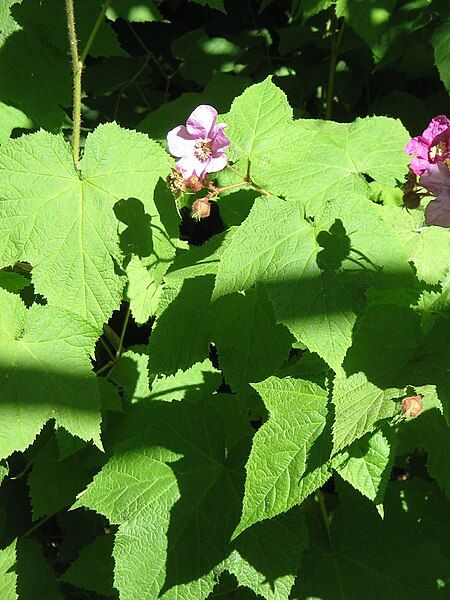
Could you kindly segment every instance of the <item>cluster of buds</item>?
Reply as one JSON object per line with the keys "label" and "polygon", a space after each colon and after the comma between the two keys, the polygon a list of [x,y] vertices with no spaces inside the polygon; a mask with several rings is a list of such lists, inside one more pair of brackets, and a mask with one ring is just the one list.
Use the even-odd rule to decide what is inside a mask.
{"label": "cluster of buds", "polygon": [[[199,192],[206,187],[209,190],[215,189],[206,175],[202,180],[197,175],[193,174],[186,178],[178,167],[174,166],[166,179],[167,186],[176,199],[188,192]],[[191,215],[194,219],[199,220],[203,219],[209,216],[211,211],[211,206],[210,199],[217,194],[211,193],[204,197],[195,200],[191,209]]]}
{"label": "cluster of buds", "polygon": [[417,190],[417,176],[410,167],[407,174],[405,177],[405,181],[402,185],[401,188],[403,192],[403,204],[406,208],[411,209],[416,209],[420,204],[421,198],[421,194]]}
{"label": "cluster of buds", "polygon": [[185,179],[182,173],[178,167],[174,166],[166,179],[166,182],[171,193],[177,198],[187,191],[189,190],[195,192],[201,191],[205,183],[196,175],[192,175]]}

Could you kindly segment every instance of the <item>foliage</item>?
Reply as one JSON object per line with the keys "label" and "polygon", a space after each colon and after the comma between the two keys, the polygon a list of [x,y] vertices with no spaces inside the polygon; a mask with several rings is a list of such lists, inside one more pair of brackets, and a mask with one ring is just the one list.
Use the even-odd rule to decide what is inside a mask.
{"label": "foliage", "polygon": [[[446,0],[196,0],[65,1],[47,0],[8,0],[0,5],[0,554],[0,597],[11,600],[78,598],[138,600],[251,600],[447,598],[450,590],[450,342],[450,227],[431,225],[427,215],[450,200],[449,188],[430,180],[435,158],[445,183],[450,130],[442,116],[443,138],[426,140],[427,173],[411,174],[405,145],[437,115],[449,114],[449,70],[450,10]],[[196,164],[200,147],[211,173],[180,171],[169,153],[196,106],[213,105],[220,115],[210,128],[221,142],[213,149],[200,126],[215,112],[203,107],[196,127],[182,134],[181,155]],[[73,3],[76,35],[66,26]]]}

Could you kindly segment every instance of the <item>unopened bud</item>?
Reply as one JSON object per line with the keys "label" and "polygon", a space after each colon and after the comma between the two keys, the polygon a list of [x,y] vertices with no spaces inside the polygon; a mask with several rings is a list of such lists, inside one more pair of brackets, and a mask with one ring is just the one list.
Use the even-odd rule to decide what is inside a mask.
{"label": "unopened bud", "polygon": [[195,201],[192,206],[191,214],[194,219],[200,220],[209,216],[210,215],[211,207],[210,202],[206,199],[202,198]]}
{"label": "unopened bud", "polygon": [[203,186],[203,184],[199,177],[195,175],[191,175],[185,182],[186,187],[193,191],[197,192],[201,190]]}
{"label": "unopened bud", "polygon": [[421,198],[419,193],[414,191],[407,191],[403,196],[403,200],[404,206],[410,209],[417,209],[420,204]]}
{"label": "unopened bud", "polygon": [[186,191],[186,183],[181,172],[177,167],[173,167],[170,173],[167,177],[166,180],[168,187],[171,192],[175,197],[179,197],[183,193]]}
{"label": "unopened bud", "polygon": [[414,190],[417,184],[417,175],[413,172],[411,168],[410,167],[406,176],[405,175],[405,180],[401,187],[404,192],[405,193],[410,192]]}
{"label": "unopened bud", "polygon": [[409,396],[404,398],[401,403],[404,415],[411,418],[415,418],[420,415],[423,410],[422,395],[417,395],[415,396]]}

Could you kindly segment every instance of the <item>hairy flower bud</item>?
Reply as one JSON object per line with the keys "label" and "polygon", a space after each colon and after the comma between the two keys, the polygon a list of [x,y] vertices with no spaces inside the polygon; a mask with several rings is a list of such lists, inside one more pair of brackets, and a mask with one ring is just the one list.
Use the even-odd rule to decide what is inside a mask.
{"label": "hairy flower bud", "polygon": [[420,415],[423,410],[422,397],[420,394],[415,396],[409,396],[404,398],[401,403],[404,415],[411,418],[415,418]]}
{"label": "hairy flower bud", "polygon": [[203,198],[195,201],[192,206],[191,214],[194,219],[200,220],[209,216],[210,215],[211,207],[210,203],[207,199]]}
{"label": "hairy flower bud", "polygon": [[203,182],[202,181],[199,177],[195,175],[191,175],[186,181],[185,179],[185,184],[187,188],[196,192],[200,191],[201,190],[203,186]]}
{"label": "hairy flower bud", "polygon": [[178,197],[186,191],[186,183],[180,170],[176,167],[172,167],[170,174],[166,177],[166,182],[171,193],[176,197]]}
{"label": "hairy flower bud", "polygon": [[403,196],[403,203],[406,208],[413,209],[417,209],[420,204],[421,198],[419,193],[414,191],[407,191]]}

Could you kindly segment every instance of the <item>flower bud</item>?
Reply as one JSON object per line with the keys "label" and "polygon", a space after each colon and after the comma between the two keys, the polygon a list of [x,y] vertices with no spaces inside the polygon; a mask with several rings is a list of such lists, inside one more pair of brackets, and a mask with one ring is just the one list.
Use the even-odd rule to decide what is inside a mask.
{"label": "flower bud", "polygon": [[404,398],[401,403],[404,415],[411,418],[415,418],[420,415],[423,410],[422,397],[420,394],[415,396],[409,396]]}
{"label": "flower bud", "polygon": [[176,197],[178,197],[186,191],[186,183],[180,170],[176,167],[172,167],[170,174],[167,176],[166,181],[168,187],[172,194]]}
{"label": "flower bud", "polygon": [[195,220],[200,220],[209,216],[210,215],[211,207],[210,203],[206,198],[202,198],[195,201],[192,206],[191,215]]}
{"label": "flower bud", "polygon": [[201,190],[203,186],[202,180],[196,175],[191,175],[185,182],[186,187],[191,190],[197,192]]}
{"label": "flower bud", "polygon": [[421,198],[419,193],[414,191],[408,191],[404,193],[403,198],[403,203],[406,208],[413,209],[417,209],[420,204]]}

